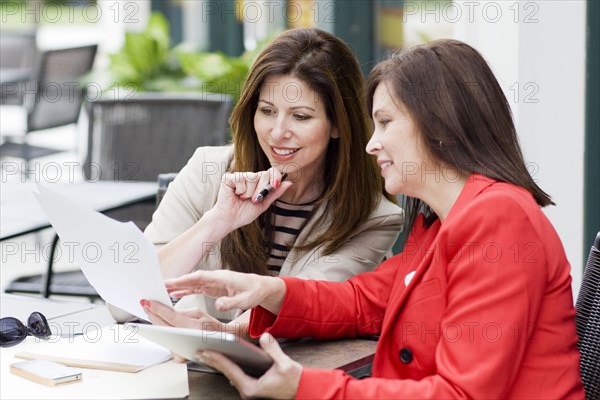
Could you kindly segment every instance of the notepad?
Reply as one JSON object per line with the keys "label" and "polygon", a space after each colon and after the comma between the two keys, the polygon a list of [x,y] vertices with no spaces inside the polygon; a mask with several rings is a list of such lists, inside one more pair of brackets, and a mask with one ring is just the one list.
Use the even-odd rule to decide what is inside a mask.
{"label": "notepad", "polygon": [[172,358],[170,351],[161,346],[155,344],[138,334],[138,328],[134,325],[123,325],[113,324],[98,330],[85,330],[83,335],[72,338],[51,337],[48,341],[41,341],[30,346],[28,350],[16,353],[15,357],[23,359],[40,359],[57,362],[69,366],[125,372],[137,372],[149,367],[166,361]]}

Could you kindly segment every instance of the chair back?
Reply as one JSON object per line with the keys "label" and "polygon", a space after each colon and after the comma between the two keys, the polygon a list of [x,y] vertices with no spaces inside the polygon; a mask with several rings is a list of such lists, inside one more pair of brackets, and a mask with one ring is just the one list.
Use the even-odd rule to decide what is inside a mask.
{"label": "chair back", "polygon": [[580,364],[582,379],[586,394],[586,399],[600,399],[600,231],[591,249],[585,269],[581,287],[576,304],[576,314],[577,332],[579,337],[578,346],[581,356]]}
{"label": "chair back", "polygon": [[36,35],[35,31],[17,32],[6,31],[2,30],[0,37],[0,68],[5,69],[14,69],[33,68],[36,51]]}
{"label": "chair back", "polygon": [[43,129],[47,129],[77,122],[81,108],[83,97],[83,88],[79,80],[91,70],[97,49],[97,44],[79,47],[44,51],[40,54],[36,72],[35,90],[27,93],[25,103],[28,111],[27,132]]}
{"label": "chair back", "polygon": [[3,30],[0,36],[0,73],[2,80],[0,87],[0,104],[22,105],[24,100],[24,87],[31,78],[34,68],[34,64],[37,52],[35,31],[20,32],[8,31]]}
{"label": "chair back", "polygon": [[139,92],[126,98],[116,99],[111,96],[90,102],[90,122],[88,140],[88,154],[83,168],[86,179],[92,180],[141,181],[155,181],[158,174],[167,171],[178,172],[192,156],[197,147],[222,145],[228,142],[228,120],[232,105],[231,97],[223,94],[199,93],[161,93]]}

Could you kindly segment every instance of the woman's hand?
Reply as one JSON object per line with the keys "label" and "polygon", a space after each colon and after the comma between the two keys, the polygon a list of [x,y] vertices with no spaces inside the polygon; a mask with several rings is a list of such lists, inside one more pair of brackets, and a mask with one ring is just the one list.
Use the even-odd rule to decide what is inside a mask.
{"label": "woman's hand", "polygon": [[228,323],[224,323],[197,308],[182,310],[175,310],[155,301],[143,300],[139,303],[141,303],[151,322],[156,325],[192,328],[204,330],[225,332],[232,333],[247,340],[253,341],[248,334],[248,326],[247,321],[243,320],[239,321],[234,320]]}
{"label": "woman's hand", "polygon": [[[261,214],[268,209],[272,202],[281,196],[293,183],[286,181],[282,182],[282,173],[274,167],[268,170],[259,172],[243,172],[227,173],[223,176],[216,204],[209,212],[210,213],[217,216],[217,220],[228,225],[228,230],[232,231],[240,227],[248,224],[252,222]],[[267,196],[260,202],[256,202],[256,197],[269,183],[273,188]]]}
{"label": "woman's hand", "polygon": [[153,324],[157,325],[190,328],[213,331],[226,331],[226,325],[210,315],[198,309],[178,310],[172,309],[157,301],[141,300],[140,302],[144,308],[144,310]]}
{"label": "woman's hand", "polygon": [[241,368],[226,357],[221,354],[210,351],[203,351],[198,353],[200,359],[206,364],[222,372],[238,390],[243,398],[253,398],[257,397],[266,398],[291,399],[296,395],[302,371],[302,366],[284,354],[276,340],[270,334],[266,333],[261,336],[259,343],[264,350],[273,360],[273,365],[267,372],[258,379],[249,376],[244,373]]}
{"label": "woman's hand", "polygon": [[278,313],[284,298],[286,289],[284,281],[278,278],[253,274],[241,273],[225,270],[206,271],[200,270],[180,277],[171,279],[165,281],[166,288],[172,297],[178,298],[192,294],[204,294],[217,299],[215,303],[216,310],[223,311],[234,309],[248,310],[260,305],[274,314]]}

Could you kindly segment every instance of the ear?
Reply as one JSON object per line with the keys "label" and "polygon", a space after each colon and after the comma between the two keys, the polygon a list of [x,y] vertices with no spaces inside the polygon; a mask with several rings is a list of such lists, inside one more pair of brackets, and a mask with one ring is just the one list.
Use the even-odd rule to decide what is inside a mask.
{"label": "ear", "polygon": [[334,127],[331,132],[330,137],[334,139],[338,139],[339,137],[339,132],[337,127]]}

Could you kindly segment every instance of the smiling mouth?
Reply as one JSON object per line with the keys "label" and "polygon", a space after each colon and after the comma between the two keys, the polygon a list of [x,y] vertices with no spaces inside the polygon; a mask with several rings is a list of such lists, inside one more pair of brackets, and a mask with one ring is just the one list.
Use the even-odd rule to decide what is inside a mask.
{"label": "smiling mouth", "polygon": [[380,164],[381,171],[382,170],[383,170],[394,163],[391,162],[387,162]]}
{"label": "smiling mouth", "polygon": [[287,149],[271,147],[274,153],[278,155],[285,156],[287,156],[293,154],[299,150],[299,148],[293,149]]}

